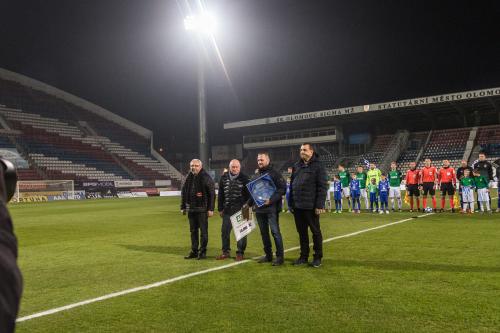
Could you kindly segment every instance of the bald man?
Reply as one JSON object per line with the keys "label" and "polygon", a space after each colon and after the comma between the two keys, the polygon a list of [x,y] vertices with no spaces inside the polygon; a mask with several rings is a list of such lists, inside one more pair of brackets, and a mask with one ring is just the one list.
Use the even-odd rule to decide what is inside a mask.
{"label": "bald man", "polygon": [[[248,200],[250,196],[246,185],[249,181],[249,177],[241,172],[241,166],[239,161],[235,159],[230,161],[229,166],[229,170],[223,174],[219,182],[218,203],[218,209],[219,213],[222,218],[221,234],[222,242],[222,252],[217,258],[217,260],[222,260],[230,258],[230,235],[232,228],[230,217],[237,212],[242,209],[242,207]],[[244,259],[244,254],[247,244],[247,237],[245,236],[237,242],[237,250],[235,260],[240,261]]]}
{"label": "bald man", "polygon": [[207,172],[203,168],[202,162],[198,159],[193,159],[190,163],[190,171],[182,187],[181,194],[181,212],[188,215],[190,225],[191,243],[191,251],[184,259],[206,259],[206,255],[208,240],[208,217],[213,216],[215,201],[215,190],[214,182]]}

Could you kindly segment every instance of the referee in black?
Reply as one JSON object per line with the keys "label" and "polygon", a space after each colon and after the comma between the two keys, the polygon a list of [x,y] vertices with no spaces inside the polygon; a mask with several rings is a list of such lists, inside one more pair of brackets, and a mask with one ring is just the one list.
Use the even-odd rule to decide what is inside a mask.
{"label": "referee in black", "polygon": [[300,240],[300,256],[293,264],[298,265],[307,264],[310,250],[309,242],[308,227],[312,231],[314,256],[311,266],[320,268],[323,255],[322,246],[323,239],[320,227],[320,214],[325,212],[324,208],[328,187],[326,171],[313,147],[310,143],[303,143],[300,149],[300,153],[301,159],[293,166],[290,185],[289,204],[294,216],[296,227]]}

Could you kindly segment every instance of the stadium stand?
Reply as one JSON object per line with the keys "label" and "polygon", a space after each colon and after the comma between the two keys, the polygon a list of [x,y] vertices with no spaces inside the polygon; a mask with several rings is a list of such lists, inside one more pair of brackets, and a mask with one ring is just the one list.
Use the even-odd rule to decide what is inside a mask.
{"label": "stadium stand", "polygon": [[446,159],[450,160],[451,166],[455,168],[460,166],[460,162],[464,154],[467,141],[471,128],[463,128],[459,129],[436,130],[432,132],[430,140],[425,148],[425,152],[421,155],[419,167],[421,167],[425,158],[430,158],[435,166],[438,167],[442,166],[442,160]]}
{"label": "stadium stand", "polygon": [[486,152],[488,157],[487,159],[492,162],[500,158],[500,125],[495,125],[493,126],[487,126],[479,128],[477,138],[477,143],[480,147],[480,150]]}
{"label": "stadium stand", "polygon": [[178,171],[151,148],[151,132],[143,128],[92,104],[39,82],[2,69],[0,73],[0,124],[2,128],[0,132],[0,147],[14,149],[30,164],[24,169],[19,169],[18,175],[21,180],[50,179],[95,180],[101,181],[110,180],[171,180],[174,185],[179,185],[182,176]]}
{"label": "stadium stand", "polygon": [[415,162],[424,144],[429,132],[415,132],[410,134],[409,142],[407,148],[399,157],[397,161],[398,167],[401,170],[405,170],[409,169],[410,162]]}

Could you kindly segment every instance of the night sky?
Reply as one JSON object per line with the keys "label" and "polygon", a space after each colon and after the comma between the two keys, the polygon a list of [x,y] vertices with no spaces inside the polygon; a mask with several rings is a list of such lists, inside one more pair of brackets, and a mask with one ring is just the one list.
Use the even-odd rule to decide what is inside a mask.
{"label": "night sky", "polygon": [[[231,81],[227,80],[213,50],[209,49],[207,63],[208,114],[212,143],[220,143],[222,124],[229,121],[320,110],[329,108],[365,104],[405,98],[500,86],[500,1],[335,1],[222,0],[204,2],[218,20],[215,37]],[[91,101],[154,131],[156,144],[175,152],[190,151],[196,146],[197,97],[196,74],[196,40],[184,29],[183,20],[189,9],[184,0],[0,0],[0,66],[36,79]]]}

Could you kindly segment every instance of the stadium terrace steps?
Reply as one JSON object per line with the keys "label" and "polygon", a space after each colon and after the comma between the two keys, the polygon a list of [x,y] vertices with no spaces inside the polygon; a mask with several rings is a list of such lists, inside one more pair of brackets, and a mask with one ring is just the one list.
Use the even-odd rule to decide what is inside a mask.
{"label": "stadium terrace steps", "polygon": [[70,179],[83,179],[103,181],[108,181],[123,180],[124,178],[111,173],[107,173],[101,170],[97,170],[96,168],[66,160],[61,160],[56,157],[49,157],[42,154],[30,153],[30,156],[38,167],[45,169],[48,175],[51,175],[51,171],[56,171],[61,174],[68,175]]}
{"label": "stadium terrace steps", "polygon": [[355,165],[364,165],[364,161],[365,159],[372,163],[379,165],[385,155],[385,152],[388,150],[393,139],[393,135],[389,134],[390,135],[379,135],[374,138],[373,144],[369,151],[363,154],[353,161]]}
{"label": "stadium terrace steps", "polygon": [[[141,135],[126,127],[81,106],[68,101],[58,96],[6,79],[0,79],[0,101],[2,105],[0,109],[0,115],[4,115],[9,123],[13,123],[23,132],[20,137],[26,139],[24,129],[28,133],[33,132],[30,128],[42,130],[49,134],[51,148],[56,150],[50,156],[66,160],[65,156],[55,156],[59,151],[61,138],[65,137],[74,141],[79,141],[85,146],[89,145],[96,149],[92,153],[98,151],[107,156],[106,161],[116,169],[116,174],[128,179],[132,178],[143,180],[170,179],[178,183],[182,176],[173,166],[163,159],[156,158],[151,150],[151,139]],[[101,143],[109,139],[109,144],[118,143],[115,147],[125,151],[108,152]],[[85,165],[99,169],[99,165],[93,165],[104,159],[102,154],[95,162],[89,155],[90,161],[85,161]],[[91,135],[80,126],[83,121],[101,135]],[[24,140],[25,147],[28,151],[36,153],[45,153],[38,151],[31,151],[33,140]],[[40,139],[41,135],[36,137],[29,133],[30,139]],[[76,154],[80,147],[76,145],[73,149]],[[122,153],[127,156],[118,156]],[[126,148],[131,151],[125,152]],[[87,154],[88,149],[84,149]],[[81,163],[72,159],[76,163]],[[107,172],[110,170],[101,170]]]}
{"label": "stadium terrace steps", "polygon": [[159,178],[170,177],[174,177],[174,174],[165,166],[156,160],[143,154],[139,153],[116,142],[112,142],[107,138],[99,137],[101,144],[111,153],[117,155],[126,166],[126,167],[131,169],[131,171],[139,177],[144,176],[148,178],[154,177]]}
{"label": "stadium terrace steps", "polygon": [[446,159],[450,161],[451,166],[455,168],[460,166],[460,162],[464,154],[468,138],[470,134],[471,128],[463,128],[459,129],[433,130],[430,139],[422,155],[419,163],[419,167],[423,166],[424,160],[430,158],[435,166],[438,167],[442,166],[442,161]]}
{"label": "stadium terrace steps", "polygon": [[[74,126],[55,118],[43,117],[37,114],[10,110],[0,110],[1,114],[8,120],[12,127],[23,132],[25,137],[22,141],[27,150],[59,158],[63,160],[68,160],[79,165],[84,165],[88,168],[97,170],[101,169],[112,178],[123,179],[135,178],[140,179],[162,179],[175,178],[175,174],[163,164],[144,153],[139,153],[116,142],[111,141],[107,136],[86,136],[80,127]],[[74,160],[79,158],[74,156],[67,158],[71,151],[80,153],[85,156],[85,165]],[[53,152],[39,151],[44,148],[37,143],[43,143],[51,148]],[[63,169],[67,164],[62,163],[58,166]],[[114,157],[118,157],[119,164]],[[102,165],[105,161],[109,165]],[[75,170],[69,169],[69,173]],[[91,174],[96,177],[100,175]]]}
{"label": "stadium terrace steps", "polygon": [[[477,134],[476,141],[479,146],[481,150],[486,152],[489,160],[494,161],[500,158],[500,125],[494,125],[492,126],[480,127]],[[471,159],[476,159],[477,157],[476,155],[471,157]]]}
{"label": "stadium terrace steps", "polygon": [[410,162],[416,161],[418,155],[430,132],[425,131],[423,132],[416,132],[410,133],[410,137],[408,140],[408,144],[406,150],[402,152],[397,161],[398,166],[401,170],[405,170],[409,169]]}

